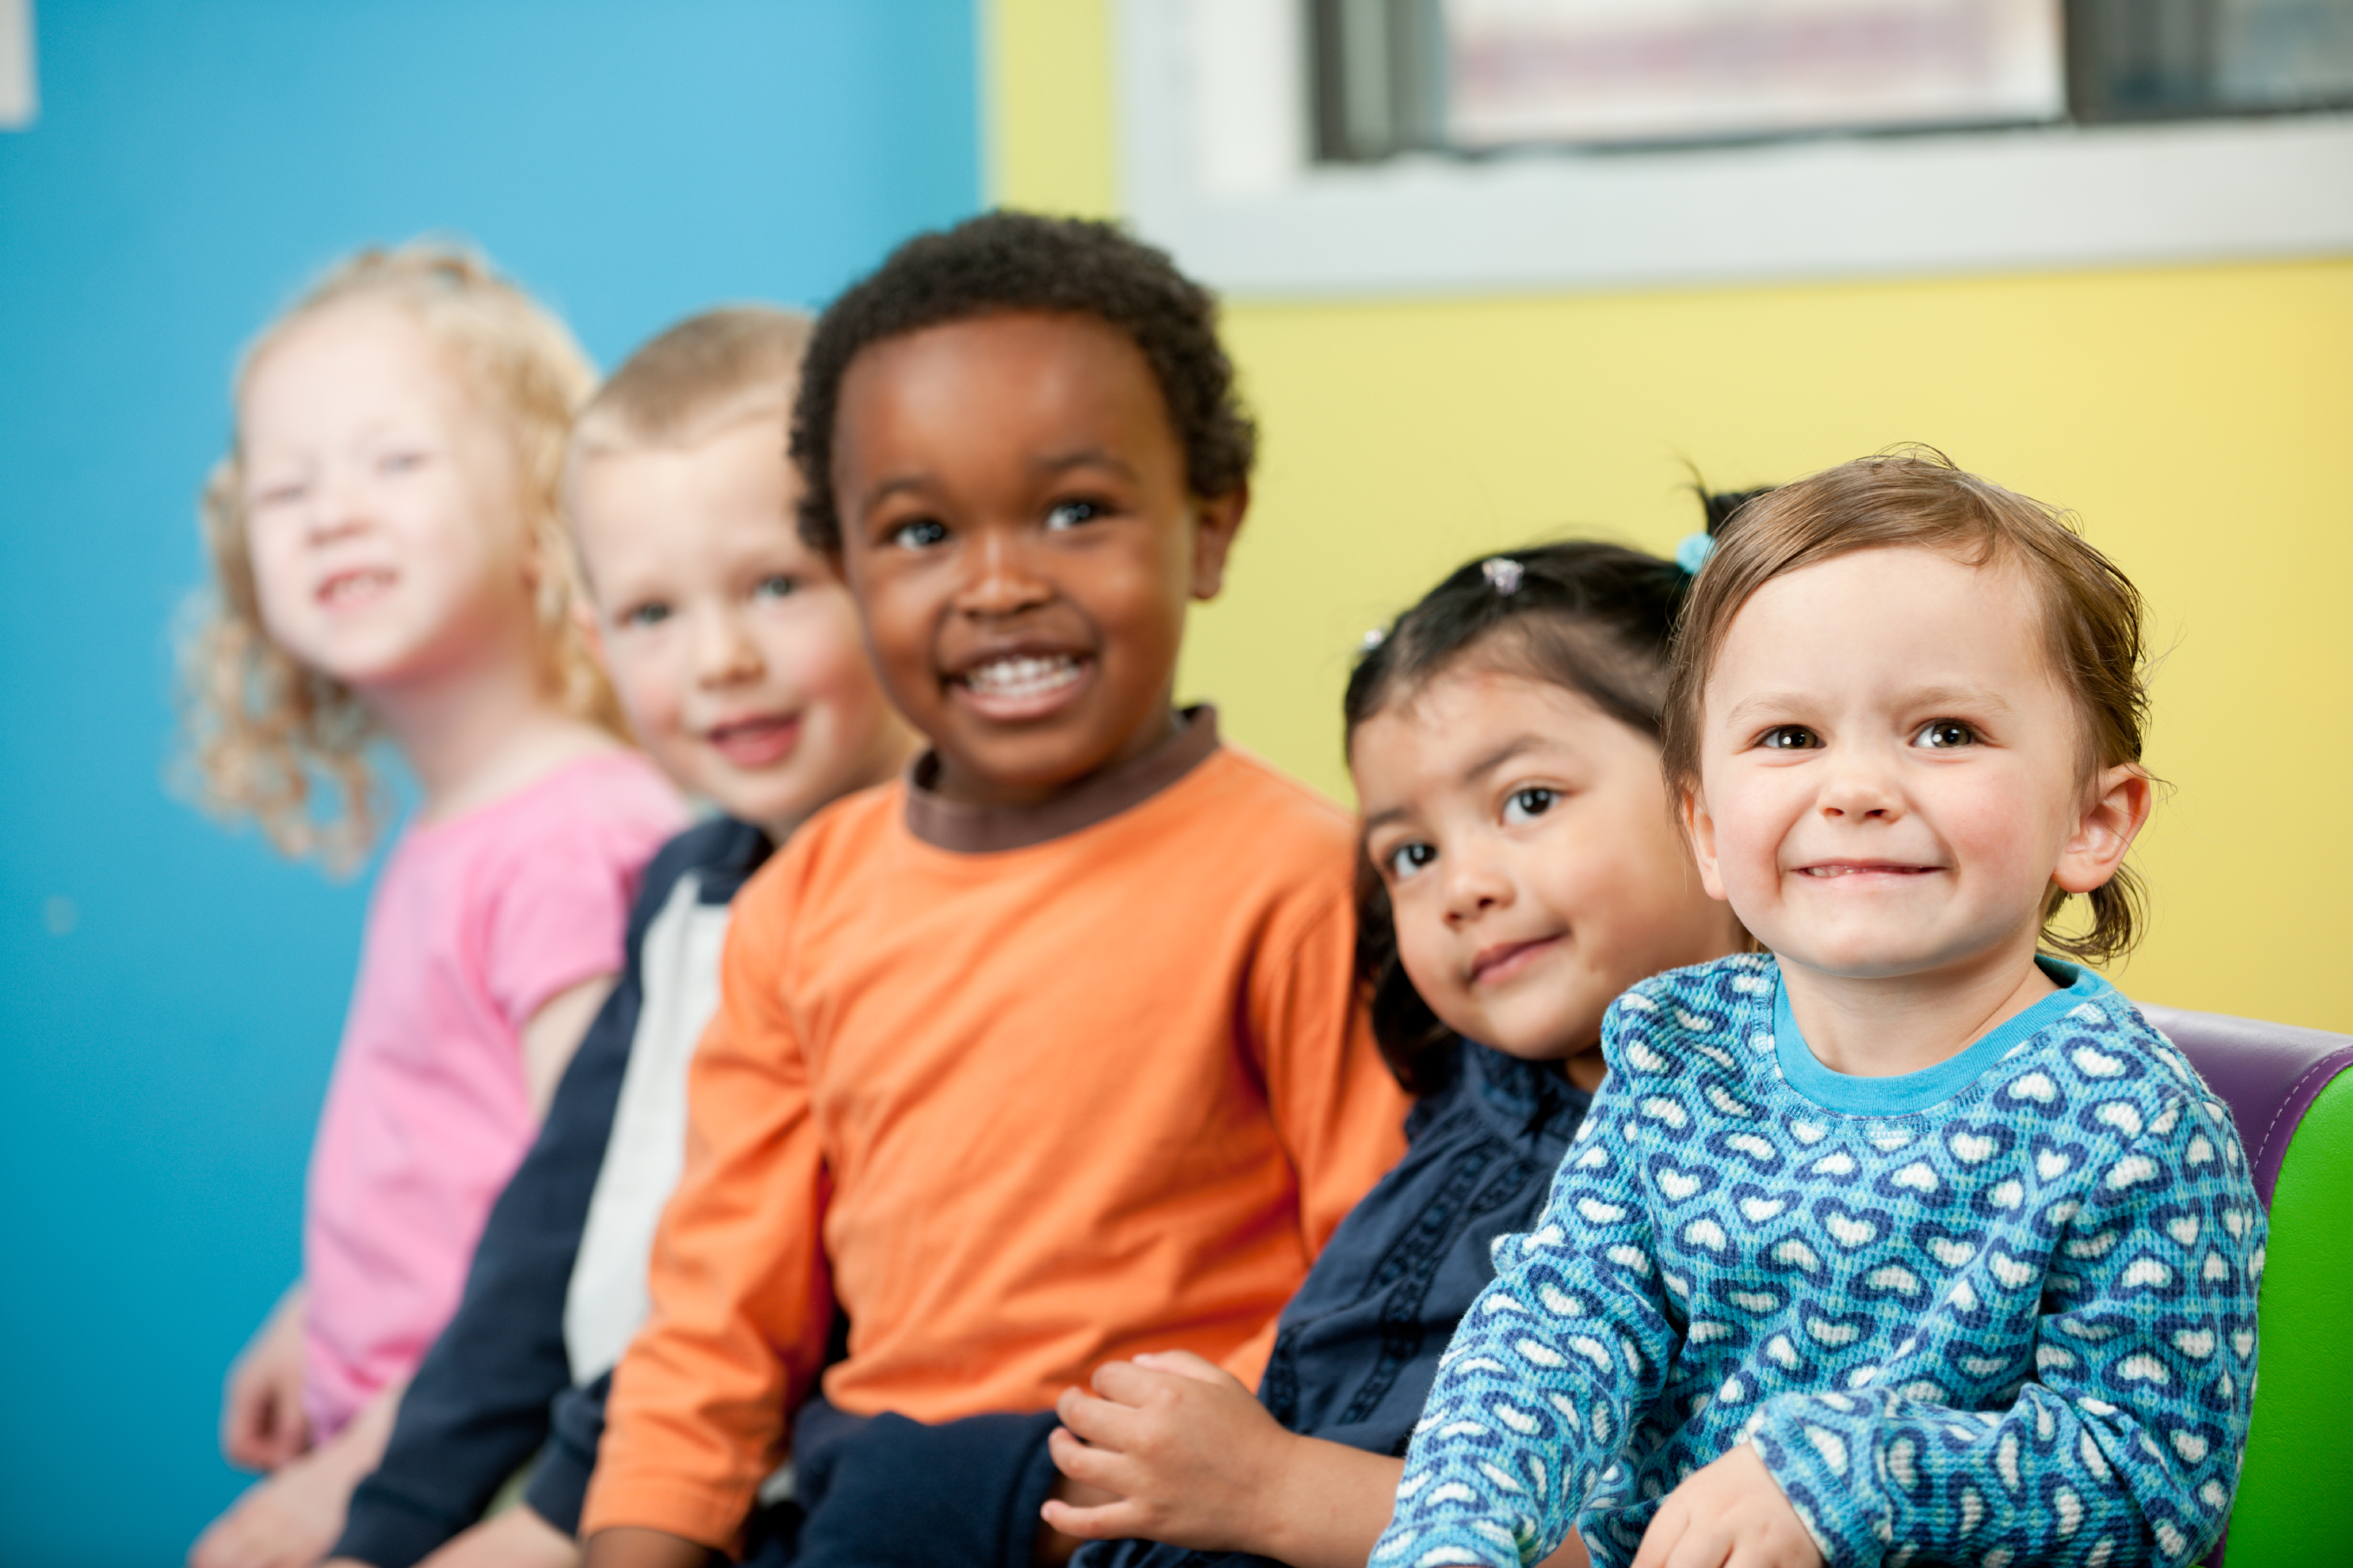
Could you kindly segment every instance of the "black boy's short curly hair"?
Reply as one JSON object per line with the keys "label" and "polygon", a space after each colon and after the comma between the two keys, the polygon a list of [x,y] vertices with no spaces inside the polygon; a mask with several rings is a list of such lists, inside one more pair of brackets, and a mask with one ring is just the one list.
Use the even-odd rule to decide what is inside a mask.
{"label": "black boy's short curly hair", "polygon": [[1235,392],[1233,368],[1216,333],[1216,298],[1178,271],[1166,254],[1100,222],[997,211],[909,240],[825,310],[809,342],[792,419],[790,452],[803,480],[797,523],[803,541],[820,552],[839,553],[842,534],[831,469],[840,386],[857,354],[877,342],[932,327],[1004,312],[1063,312],[1093,316],[1130,337],[1150,365],[1185,456],[1188,488],[1202,498],[1229,494],[1247,480],[1255,459],[1256,430]]}

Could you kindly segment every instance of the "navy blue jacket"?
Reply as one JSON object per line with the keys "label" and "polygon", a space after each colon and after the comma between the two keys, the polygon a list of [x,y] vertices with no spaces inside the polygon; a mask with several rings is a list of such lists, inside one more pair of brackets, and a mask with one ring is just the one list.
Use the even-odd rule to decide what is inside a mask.
{"label": "navy blue jacket", "polygon": [[457,1310],[424,1359],[402,1400],[385,1458],[354,1491],[343,1533],[331,1553],[385,1568],[408,1568],[475,1521],[505,1480],[545,1447],[524,1498],[550,1524],[575,1531],[602,1424],[602,1385],[575,1391],[563,1333],[566,1295],[636,1032],[642,986],[639,961],[646,932],[682,876],[698,873],[701,903],[726,904],[772,852],[766,835],[746,823],[722,818],[689,829],[668,843],[650,863],[629,917],[624,969],[560,1082],[541,1132],[490,1213]]}

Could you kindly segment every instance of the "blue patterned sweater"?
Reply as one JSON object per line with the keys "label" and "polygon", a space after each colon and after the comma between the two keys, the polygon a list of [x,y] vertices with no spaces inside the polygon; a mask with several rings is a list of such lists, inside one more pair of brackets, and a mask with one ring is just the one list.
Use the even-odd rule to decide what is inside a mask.
{"label": "blue patterned sweater", "polygon": [[1939,1067],[1894,1079],[1852,1079],[1821,1067],[1796,1030],[1771,957],[1745,955],[1656,977],[1620,997],[1604,1025],[1609,1075],[1559,1173],[1536,1231],[1498,1240],[1498,1270],[1451,1343],[1410,1448],[1394,1519],[1372,1558],[1375,1568],[1536,1563],[1579,1527],[1597,1563],[1628,1563],[1660,1501],[1683,1477],[1750,1439],[1831,1563],[2188,1563],[2224,1525],[2249,1418],[2264,1223],[2229,1114],[2174,1048],[2095,974],[2043,960],[2059,990]]}

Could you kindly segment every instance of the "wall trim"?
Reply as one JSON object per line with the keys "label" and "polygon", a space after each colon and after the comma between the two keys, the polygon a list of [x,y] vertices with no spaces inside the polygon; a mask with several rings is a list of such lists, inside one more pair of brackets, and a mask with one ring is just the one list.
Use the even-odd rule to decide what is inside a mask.
{"label": "wall trim", "polygon": [[2300,115],[2147,126],[2048,126],[1979,132],[1824,138],[1729,147],[1401,160],[1357,168],[1309,163],[1299,0],[1121,0],[1115,32],[1124,204],[1139,233],[1169,248],[1187,269],[1229,293],[1245,296],[1360,296],[1572,290],[2212,262],[2353,253],[2353,114]]}

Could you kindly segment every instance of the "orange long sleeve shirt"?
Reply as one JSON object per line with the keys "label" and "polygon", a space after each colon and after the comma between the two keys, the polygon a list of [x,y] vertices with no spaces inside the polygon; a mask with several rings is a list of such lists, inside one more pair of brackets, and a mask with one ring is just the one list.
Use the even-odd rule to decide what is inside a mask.
{"label": "orange long sleeve shirt", "polygon": [[848,800],[807,825],[738,898],[723,964],[723,1002],[692,1065],[688,1161],[654,1247],[651,1317],[618,1368],[582,1532],[635,1524],[719,1546],[733,1542],[817,1372],[837,1300],[851,1321],[849,1354],[826,1373],[827,1396],[845,1410],[940,1421],[984,1412],[1040,1410],[1099,1363],[1148,1350],[1187,1348],[1255,1379],[1274,1318],[1343,1215],[1400,1153],[1406,1100],[1381,1062],[1351,992],[1353,828],[1341,811],[1250,756],[1219,746],[1206,710],[1166,747],[1045,807],[1021,812],[960,807],[904,781]]}

